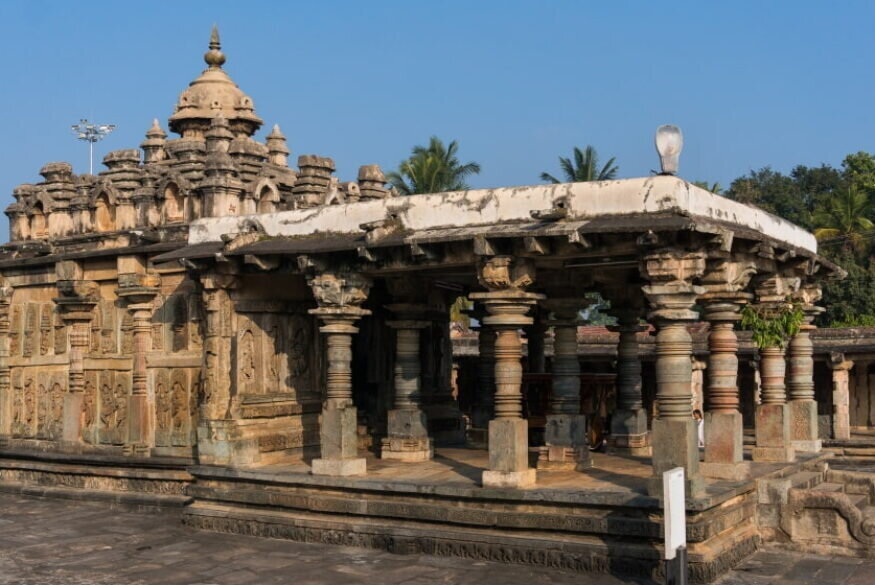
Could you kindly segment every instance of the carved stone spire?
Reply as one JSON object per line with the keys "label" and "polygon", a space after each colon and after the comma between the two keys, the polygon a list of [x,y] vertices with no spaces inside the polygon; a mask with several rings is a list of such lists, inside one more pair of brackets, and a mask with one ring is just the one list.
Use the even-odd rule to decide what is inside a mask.
{"label": "carved stone spire", "polygon": [[225,54],[221,51],[221,47],[218,29],[216,25],[213,25],[210,38],[209,49],[204,55],[204,59],[207,65],[211,68],[220,68],[225,63],[226,59]]}
{"label": "carved stone spire", "polygon": [[282,133],[278,124],[275,124],[266,138],[266,144],[268,149],[269,163],[280,166],[288,166],[288,156],[290,152],[288,147],[286,138]]}
{"label": "carved stone spire", "polygon": [[161,161],[165,158],[164,146],[166,142],[167,135],[160,126],[158,119],[155,118],[152,125],[145,134],[146,138],[140,145],[144,153],[144,162],[149,163]]}

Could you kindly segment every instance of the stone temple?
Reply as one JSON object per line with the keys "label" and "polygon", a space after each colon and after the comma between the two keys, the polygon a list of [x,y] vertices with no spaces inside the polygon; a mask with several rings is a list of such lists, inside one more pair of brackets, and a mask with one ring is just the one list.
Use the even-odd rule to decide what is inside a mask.
{"label": "stone temple", "polygon": [[[180,96],[165,131],[156,119],[139,148],[109,152],[98,175],[75,175],[68,163],[46,163],[40,183],[19,185],[7,210],[12,238],[0,251],[0,488],[44,496],[88,497],[122,505],[180,506],[182,522],[207,530],[596,571],[658,575],[662,542],[661,472],[680,466],[686,471],[689,552],[694,581],[708,583],[767,541],[799,549],[858,555],[875,554],[875,481],[865,473],[834,468],[819,436],[811,336],[823,279],[843,277],[843,270],[820,257],[813,235],[775,216],[707,192],[674,176],[396,196],[377,165],[362,165],[354,182],[337,180],[332,158],[306,154],[290,169],[287,140],[276,125],[261,143],[253,137],[262,125],[252,99],[230,79],[215,30],[200,74]],[[586,412],[592,389],[578,343],[579,316],[595,291],[610,301],[620,339],[605,384],[611,396],[607,451],[592,452]],[[760,390],[755,404],[739,400],[737,323],[742,306],[779,304],[801,302],[806,322],[788,345],[759,351]],[[449,308],[461,294],[470,298],[478,325],[476,372],[455,374]],[[705,448],[699,449],[693,411],[694,366],[691,328],[708,327],[704,388]],[[538,426],[522,383],[534,363],[545,363],[545,331],[552,347],[545,371],[547,389]],[[653,332],[655,396],[644,395],[638,332]],[[754,435],[746,443],[741,410],[752,410]]]}

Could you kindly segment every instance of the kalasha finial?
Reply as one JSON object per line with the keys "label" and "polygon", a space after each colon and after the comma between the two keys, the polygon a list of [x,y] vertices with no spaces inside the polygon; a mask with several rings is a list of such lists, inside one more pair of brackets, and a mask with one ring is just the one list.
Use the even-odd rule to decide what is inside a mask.
{"label": "kalasha finial", "polygon": [[220,68],[225,63],[226,59],[224,54],[221,50],[220,38],[217,26],[213,24],[209,46],[209,51],[205,53],[204,58],[205,62],[212,68]]}

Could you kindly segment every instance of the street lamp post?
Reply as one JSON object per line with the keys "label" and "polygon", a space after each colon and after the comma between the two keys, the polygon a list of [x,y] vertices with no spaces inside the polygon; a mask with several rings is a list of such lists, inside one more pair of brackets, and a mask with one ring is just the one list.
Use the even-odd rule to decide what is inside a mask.
{"label": "street lamp post", "polygon": [[71,126],[71,129],[78,139],[89,143],[89,174],[93,174],[93,145],[104,138],[117,127],[111,124],[98,124],[92,123],[85,119],[81,119],[79,123]]}

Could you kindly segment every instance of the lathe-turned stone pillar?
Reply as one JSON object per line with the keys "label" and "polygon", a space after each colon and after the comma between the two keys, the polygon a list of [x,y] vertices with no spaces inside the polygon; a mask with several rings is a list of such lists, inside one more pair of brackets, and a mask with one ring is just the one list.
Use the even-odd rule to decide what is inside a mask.
{"label": "lathe-turned stone pillar", "polygon": [[81,280],[62,280],[57,282],[59,297],[54,300],[64,322],[69,328],[70,350],[68,372],[68,390],[64,397],[62,439],[66,442],[80,442],[83,421],[84,375],[84,354],[89,342],[90,324],[93,317],[93,310],[99,299],[98,283]]}
{"label": "lathe-turned stone pillar", "polygon": [[788,343],[789,367],[787,386],[791,412],[791,431],[792,445],[797,451],[810,452],[820,452],[822,446],[818,431],[818,413],[814,387],[814,372],[813,345],[809,333],[816,328],[813,324],[814,318],[825,309],[814,305],[821,297],[820,287],[808,284],[799,289],[799,297],[803,304],[804,320],[799,332]]}
{"label": "lathe-turned stone pillar", "polygon": [[704,317],[711,327],[708,339],[709,352],[705,398],[704,434],[705,456],[702,471],[706,477],[726,479],[743,479],[749,476],[749,464],[744,463],[743,440],[743,421],[740,406],[738,382],[738,341],[734,326],[740,319],[740,307],[749,300],[751,295],[743,293],[717,293],[703,297]]}
{"label": "lathe-turned stone pillar", "polygon": [[609,312],[617,319],[617,325],[607,327],[611,331],[619,333],[619,339],[617,347],[616,376],[616,407],[611,417],[611,425],[608,452],[640,456],[647,456],[651,454],[651,446],[647,415],[643,406],[641,366],[637,333],[647,330],[646,326],[640,324],[642,309],[634,306],[619,304]]}
{"label": "lathe-turned stone pillar", "polygon": [[394,377],[394,404],[392,409],[388,411],[387,437],[382,441],[381,458],[415,462],[429,460],[433,455],[433,450],[428,433],[427,419],[422,407],[421,380],[420,331],[430,325],[425,318],[428,309],[423,306],[399,303],[386,306],[396,316],[396,320],[388,321],[387,325],[396,331],[396,355]]}
{"label": "lathe-turned stone pillar", "polygon": [[476,307],[467,311],[469,315],[477,320],[479,324],[477,328],[478,336],[477,385],[474,391],[471,418],[471,427],[468,431],[466,439],[469,446],[475,448],[487,448],[488,442],[488,425],[494,414],[495,374],[495,352],[496,334],[494,329],[484,323],[483,320],[488,314],[479,302]]}
{"label": "lathe-turned stone pillar", "polygon": [[10,321],[9,316],[13,290],[11,286],[6,285],[5,281],[0,281],[0,438],[11,436],[12,429],[11,425],[13,416],[13,398],[10,383]]}
{"label": "lathe-turned stone pillar", "polygon": [[157,278],[135,273],[119,275],[119,288],[116,294],[127,302],[127,310],[131,313],[133,324],[133,352],[132,389],[128,404],[129,420],[128,436],[125,446],[125,454],[147,456],[153,443],[152,411],[148,389],[147,360],[146,354],[152,347],[152,323],[153,301],[159,291]]}
{"label": "lathe-turned stone pillar", "polygon": [[352,397],[352,335],[359,331],[354,322],[371,312],[359,306],[366,300],[371,284],[365,277],[354,273],[323,273],[312,278],[309,282],[319,307],[308,311],[319,317],[323,324],[320,330],[326,337],[328,367],[320,430],[321,448],[321,458],[312,460],[312,474],[317,475],[344,476],[365,474],[366,470],[366,460],[358,456],[357,433],[357,414]]}
{"label": "lathe-turned stone pillar", "polygon": [[[753,450],[752,455],[754,461],[770,462],[792,462],[795,458],[795,451],[792,444],[791,425],[791,411],[787,400],[785,379],[787,370],[785,356],[786,349],[782,344],[760,348],[761,402],[756,409],[755,421],[756,445]],[[800,279],[773,275],[758,283],[757,292],[759,308],[767,318],[781,310],[790,295],[798,289]]]}
{"label": "lathe-turned stone pillar", "polygon": [[648,492],[654,495],[662,495],[662,473],[676,467],[684,467],[687,496],[695,497],[703,492],[704,483],[699,471],[698,427],[692,417],[692,340],[687,325],[699,317],[692,308],[705,290],[691,283],[703,274],[705,266],[704,254],[678,250],[668,250],[646,256],[641,266],[642,276],[649,281],[642,289],[652,309],[647,318],[657,327],[656,345],[657,418],[653,422],[652,438],[654,474],[648,484]]}
{"label": "lathe-turned stone pillar", "polygon": [[733,260],[719,257],[709,259],[702,283],[707,292],[700,298],[704,319],[709,323],[707,379],[704,400],[704,443],[705,455],[702,470],[704,476],[722,479],[743,479],[750,476],[749,463],[744,463],[743,444],[743,417],[741,412],[738,382],[738,341],[734,326],[740,320],[742,307],[752,299],[753,295],[745,291],[756,271],[756,262],[753,258],[736,255]]}
{"label": "lathe-turned stone pillar", "polygon": [[484,471],[482,481],[484,487],[526,487],[535,484],[537,472],[528,465],[528,421],[522,418],[522,353],[520,329],[533,321],[526,315],[531,307],[544,296],[522,290],[533,282],[534,270],[530,263],[508,256],[496,256],[482,262],[478,275],[480,282],[490,292],[472,293],[470,299],[482,301],[489,315],[483,321],[496,331],[495,362],[495,417],[489,424],[489,469]]}
{"label": "lathe-turned stone pillar", "polygon": [[577,332],[579,323],[579,311],[589,303],[582,299],[557,299],[551,298],[542,302],[542,306],[553,315],[547,324],[554,328],[554,355],[552,365],[552,382],[545,428],[545,445],[540,448],[537,468],[547,470],[581,470],[591,466],[586,417],[581,414],[580,373]]}
{"label": "lathe-turned stone pillar", "polygon": [[849,373],[855,362],[844,359],[844,354],[836,354],[831,362],[833,385],[833,412],[832,423],[834,439],[847,440],[851,438],[849,408]]}

